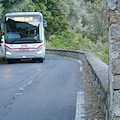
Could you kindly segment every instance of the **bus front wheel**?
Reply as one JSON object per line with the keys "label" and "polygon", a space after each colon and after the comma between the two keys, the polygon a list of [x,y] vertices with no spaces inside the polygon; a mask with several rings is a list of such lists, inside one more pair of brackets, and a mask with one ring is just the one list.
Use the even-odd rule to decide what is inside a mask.
{"label": "bus front wheel", "polygon": [[14,62],[10,59],[8,59],[7,62],[9,64],[13,63]]}
{"label": "bus front wheel", "polygon": [[43,63],[45,59],[46,58],[41,58],[40,57],[39,62]]}

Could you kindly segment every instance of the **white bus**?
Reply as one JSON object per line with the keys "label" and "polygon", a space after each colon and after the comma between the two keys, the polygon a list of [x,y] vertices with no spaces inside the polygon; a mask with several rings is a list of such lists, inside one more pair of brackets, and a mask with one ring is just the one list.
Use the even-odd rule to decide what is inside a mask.
{"label": "white bus", "polygon": [[4,43],[3,51],[8,62],[9,63],[13,62],[15,60],[27,60],[25,59],[31,60],[36,59],[42,62],[45,60],[45,42],[44,27],[47,27],[47,23],[46,22],[43,18],[43,17],[42,13],[36,12],[20,12],[18,13],[9,13],[5,15],[4,23],[3,27],[4,31],[4,39],[3,43]]}

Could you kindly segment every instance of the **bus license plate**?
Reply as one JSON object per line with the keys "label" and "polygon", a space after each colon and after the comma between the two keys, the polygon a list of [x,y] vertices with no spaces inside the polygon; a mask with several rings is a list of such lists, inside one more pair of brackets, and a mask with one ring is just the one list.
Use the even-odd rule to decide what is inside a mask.
{"label": "bus license plate", "polygon": [[27,56],[21,56],[21,58],[27,58]]}
{"label": "bus license plate", "polygon": [[29,49],[19,49],[20,52],[29,52]]}

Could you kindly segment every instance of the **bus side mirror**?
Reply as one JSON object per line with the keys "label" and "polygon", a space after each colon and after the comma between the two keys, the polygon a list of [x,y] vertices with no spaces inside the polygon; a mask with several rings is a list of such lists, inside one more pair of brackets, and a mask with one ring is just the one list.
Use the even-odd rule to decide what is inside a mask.
{"label": "bus side mirror", "polygon": [[45,20],[43,20],[43,27],[47,27],[47,21]]}

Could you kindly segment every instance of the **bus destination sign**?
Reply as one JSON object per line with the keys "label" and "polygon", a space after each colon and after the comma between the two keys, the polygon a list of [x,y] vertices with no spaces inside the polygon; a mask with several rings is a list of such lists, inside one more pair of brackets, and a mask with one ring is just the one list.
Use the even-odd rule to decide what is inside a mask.
{"label": "bus destination sign", "polygon": [[18,17],[17,16],[13,17],[6,17],[6,21],[9,21],[7,20],[11,19],[15,21],[16,21],[20,22],[18,21],[26,22],[33,22],[31,21],[38,22],[39,20],[39,18],[35,16],[36,17],[29,16],[31,17],[27,16],[27,17],[22,16]]}
{"label": "bus destination sign", "polygon": [[13,19],[16,21],[27,21],[25,22],[29,21],[33,21],[33,17],[14,17]]}

